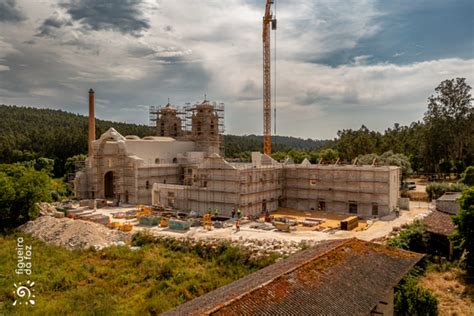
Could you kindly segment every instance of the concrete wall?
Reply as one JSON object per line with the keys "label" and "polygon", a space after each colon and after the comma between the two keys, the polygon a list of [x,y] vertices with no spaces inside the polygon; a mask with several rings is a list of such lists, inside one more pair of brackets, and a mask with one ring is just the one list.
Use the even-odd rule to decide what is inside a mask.
{"label": "concrete wall", "polygon": [[386,167],[371,167],[312,165],[307,166],[297,165],[285,166],[284,203],[286,207],[310,211],[320,209],[320,202],[324,202],[327,211],[338,213],[348,213],[350,204],[357,205],[357,215],[365,217],[376,215],[381,216],[388,215],[397,203],[398,195],[398,179],[399,175],[398,168]]}
{"label": "concrete wall", "polygon": [[191,141],[177,141],[171,138],[163,138],[157,137],[153,139],[151,136],[149,140],[142,139],[140,140],[126,140],[125,144],[128,155],[136,156],[143,160],[145,164],[149,165],[152,164],[171,164],[178,155],[180,153],[191,152],[195,151],[195,143]]}

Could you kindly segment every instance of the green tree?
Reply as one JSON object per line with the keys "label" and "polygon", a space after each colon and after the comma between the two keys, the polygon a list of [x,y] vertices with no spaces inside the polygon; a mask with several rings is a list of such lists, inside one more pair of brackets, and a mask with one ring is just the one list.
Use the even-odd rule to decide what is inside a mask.
{"label": "green tree", "polygon": [[394,298],[394,310],[396,315],[411,316],[432,316],[438,315],[438,302],[435,296],[430,291],[419,286],[416,281],[416,278],[408,275],[395,287]]}
{"label": "green tree", "polygon": [[358,130],[345,129],[341,131],[338,131],[338,135],[339,139],[337,142],[336,148],[340,154],[340,158],[348,160],[351,160],[357,157],[357,156],[372,153],[377,153],[381,143],[382,139],[382,135],[378,132],[370,131],[366,126],[362,125],[360,129]]}
{"label": "green tree", "polygon": [[391,151],[387,151],[380,155],[375,154],[375,153],[357,156],[358,164],[369,165],[375,161],[377,165],[396,166],[400,167],[402,174],[402,179],[409,175],[413,172],[409,158],[403,154],[398,153],[396,154]]}
{"label": "green tree", "polygon": [[457,247],[466,251],[466,269],[469,275],[474,276],[474,187],[470,186],[464,190],[460,202],[460,209],[457,215],[453,217],[454,222],[457,226],[453,239],[458,241]]}
{"label": "green tree", "polygon": [[474,186],[474,166],[469,166],[463,173],[459,182],[469,186]]}
{"label": "green tree", "polygon": [[388,244],[390,246],[421,253],[425,252],[427,247],[428,240],[428,236],[425,228],[423,224],[419,221],[415,221],[400,231],[399,235],[389,239]]}
{"label": "green tree", "polygon": [[460,192],[464,189],[465,185],[461,183],[442,183],[434,182],[426,186],[425,190],[428,196],[429,201],[435,200],[442,196],[444,193],[449,192]]}
{"label": "green tree", "polygon": [[288,156],[288,154],[284,152],[280,151],[276,152],[275,151],[272,155],[272,157],[275,161],[280,162],[285,161]]}
{"label": "green tree", "polygon": [[31,219],[35,218],[39,215],[36,203],[42,201],[50,201],[51,197],[52,181],[47,172],[43,171],[38,171],[33,168],[18,164],[0,164],[0,171],[0,229],[17,226]]}
{"label": "green tree", "polygon": [[458,78],[444,81],[435,89],[435,93],[428,98],[428,109],[424,116],[424,120],[426,125],[425,140],[428,146],[425,146],[426,151],[425,156],[435,170],[439,171],[440,163],[450,161],[463,161],[468,151],[472,146],[474,131],[474,114],[472,104],[472,100],[470,92],[471,88],[466,82],[465,78]]}
{"label": "green tree", "polygon": [[327,148],[320,151],[319,154],[320,158],[321,158],[326,162],[332,162],[336,160],[339,156],[339,154],[337,150],[331,148]]}

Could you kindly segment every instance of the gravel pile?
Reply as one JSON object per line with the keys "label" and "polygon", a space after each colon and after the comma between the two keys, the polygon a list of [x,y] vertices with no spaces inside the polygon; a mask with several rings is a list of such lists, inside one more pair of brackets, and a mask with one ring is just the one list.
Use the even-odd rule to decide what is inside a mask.
{"label": "gravel pile", "polygon": [[68,249],[86,249],[92,247],[99,249],[113,245],[122,245],[130,239],[130,234],[119,231],[112,230],[102,225],[91,222],[66,218],[56,218],[49,216],[42,216],[33,221],[30,221],[19,227],[19,230],[31,234],[35,237],[47,243],[64,247]]}

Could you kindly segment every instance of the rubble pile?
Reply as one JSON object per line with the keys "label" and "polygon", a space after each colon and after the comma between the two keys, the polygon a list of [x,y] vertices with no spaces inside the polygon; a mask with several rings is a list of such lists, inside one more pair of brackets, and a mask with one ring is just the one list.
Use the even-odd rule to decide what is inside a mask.
{"label": "rubble pile", "polygon": [[56,218],[49,216],[42,216],[33,221],[30,221],[19,227],[19,230],[28,233],[41,240],[50,244],[64,247],[68,249],[86,249],[92,247],[99,249],[114,245],[122,245],[130,239],[130,235],[119,231],[111,230],[104,226],[96,223],[66,218]]}
{"label": "rubble pile", "polygon": [[168,241],[173,240],[178,241],[191,247],[207,247],[216,248],[223,242],[227,242],[232,246],[240,247],[250,252],[251,254],[251,258],[258,258],[270,255],[275,253],[284,256],[290,255],[303,249],[313,246],[318,243],[317,241],[305,240],[300,242],[272,239],[230,239],[208,238],[199,239],[191,238],[186,238],[166,236],[154,236],[159,240]]}
{"label": "rubble pile", "polygon": [[41,215],[49,215],[54,214],[57,210],[55,205],[51,203],[44,202],[40,202],[35,205],[38,207],[38,208]]}

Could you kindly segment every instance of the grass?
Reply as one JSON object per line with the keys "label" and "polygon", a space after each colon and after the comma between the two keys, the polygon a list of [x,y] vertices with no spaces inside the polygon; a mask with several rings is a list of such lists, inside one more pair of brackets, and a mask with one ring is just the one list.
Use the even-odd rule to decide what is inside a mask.
{"label": "grass", "polygon": [[433,265],[428,266],[427,270],[423,276],[419,278],[418,283],[421,286],[431,291],[438,298],[438,305],[439,315],[474,315],[474,285],[466,280],[465,271],[464,271],[457,267],[444,267],[440,265]]}
{"label": "grass", "polygon": [[[276,256],[252,261],[249,254],[239,248],[232,247],[224,242],[215,248],[191,247],[171,241],[159,241],[141,240],[142,247],[138,250],[132,250],[126,246],[115,246],[98,251],[92,250],[77,250],[71,251],[44,243],[24,234],[12,234],[0,238],[0,315],[106,315],[157,314],[170,309],[191,299],[238,279],[275,261]],[[15,275],[14,271],[17,260],[16,253],[16,236],[23,236],[26,245],[32,245],[32,274],[28,278]],[[16,298],[13,283],[24,282],[30,278],[35,284],[36,306],[11,305]]]}

